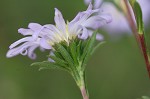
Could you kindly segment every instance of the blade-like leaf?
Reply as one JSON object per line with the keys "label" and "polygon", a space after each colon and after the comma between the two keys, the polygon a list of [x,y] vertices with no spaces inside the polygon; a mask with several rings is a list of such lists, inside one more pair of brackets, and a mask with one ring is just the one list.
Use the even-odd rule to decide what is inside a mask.
{"label": "blade-like leaf", "polygon": [[80,60],[81,52],[81,42],[83,41],[80,40],[77,46],[77,50],[78,62]]}
{"label": "blade-like leaf", "polygon": [[93,49],[91,53],[91,55],[102,45],[107,42],[103,41],[99,43],[93,48]]}
{"label": "blade-like leaf", "polygon": [[84,51],[81,57],[81,61],[83,61],[83,65],[85,65],[85,63],[86,63],[88,59],[91,54],[94,44],[96,40],[96,37],[97,31],[95,31],[92,36],[87,43],[87,44],[84,49]]}
{"label": "blade-like leaf", "polygon": [[56,50],[61,53],[61,54],[67,63],[71,66],[75,65],[74,64],[73,60],[68,52],[61,44],[57,43],[56,46]]}
{"label": "blade-like leaf", "polygon": [[70,48],[71,55],[73,59],[75,64],[77,65],[78,64],[77,57],[77,53],[76,48],[77,50],[76,43],[73,41],[72,41],[69,46]]}
{"label": "blade-like leaf", "polygon": [[64,59],[61,54],[57,51],[54,51],[54,55],[59,58],[63,60],[64,60]]}
{"label": "blade-like leaf", "polygon": [[68,67],[67,64],[68,63],[63,60],[55,56],[48,56],[56,62],[54,63],[56,63],[63,67]]}
{"label": "blade-like leaf", "polygon": [[38,70],[45,69],[55,69],[59,68],[59,67],[48,61],[45,61],[41,62],[35,62],[30,65],[33,66],[39,66],[40,69]]}

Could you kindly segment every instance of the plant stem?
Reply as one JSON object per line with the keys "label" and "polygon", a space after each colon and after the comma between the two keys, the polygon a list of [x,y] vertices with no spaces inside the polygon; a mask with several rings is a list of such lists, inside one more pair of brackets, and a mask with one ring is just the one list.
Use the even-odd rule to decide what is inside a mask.
{"label": "plant stem", "polygon": [[147,68],[147,70],[149,74],[149,78],[150,76],[150,64],[148,54],[146,48],[147,48],[144,36],[142,33],[141,35],[139,35],[141,41],[141,45],[143,53],[144,59],[145,57],[145,61]]}
{"label": "plant stem", "polygon": [[89,99],[89,97],[86,90],[85,86],[81,86],[80,89],[81,93],[83,97],[83,99]]}
{"label": "plant stem", "polygon": [[132,31],[139,45],[139,47],[141,47],[140,44],[140,39],[138,34],[136,25],[132,16],[132,12],[131,12],[129,4],[127,0],[123,0],[127,11],[124,11],[127,19],[131,28]]}
{"label": "plant stem", "polygon": [[125,14],[126,14],[126,17],[128,21],[134,35],[136,39],[142,53],[144,57],[147,69],[149,76],[150,78],[150,63],[148,58],[147,49],[146,51],[147,48],[145,40],[143,33],[141,33],[139,34],[137,30],[137,26],[135,24],[134,20],[132,16],[132,12],[131,12],[129,4],[127,0],[123,0],[127,11]]}
{"label": "plant stem", "polygon": [[80,76],[78,78],[77,76],[78,80],[76,80],[76,82],[81,92],[83,99],[89,99],[89,97],[88,90],[86,85],[87,85],[85,81],[85,71],[82,71],[78,72]]}

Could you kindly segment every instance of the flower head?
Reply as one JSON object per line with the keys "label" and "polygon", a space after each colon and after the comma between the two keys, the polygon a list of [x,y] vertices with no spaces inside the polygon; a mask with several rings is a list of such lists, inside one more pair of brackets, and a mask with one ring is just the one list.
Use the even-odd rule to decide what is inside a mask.
{"label": "flower head", "polygon": [[[18,55],[18,54],[27,55],[32,59],[36,58],[36,56],[34,52],[35,49],[39,47],[43,49],[53,49],[53,44],[54,46],[57,42],[58,43],[65,41],[69,46],[69,44],[71,40],[76,38],[80,39],[85,40],[91,36],[94,30],[99,28],[105,24],[110,22],[111,21],[111,17],[108,15],[99,13],[99,9],[92,9],[92,5],[90,4],[87,10],[82,12],[79,12],[75,18],[71,21],[66,23],[60,11],[56,8],[55,9],[55,15],[54,19],[55,21],[55,25],[49,24],[43,25],[43,26],[37,23],[30,23],[28,27],[30,29],[26,29],[22,28],[18,30],[18,32],[27,37],[25,37],[17,41],[10,45],[10,49],[7,54],[6,56],[8,57],[12,57]],[[97,40],[103,40],[103,36],[99,34],[96,35]]]}

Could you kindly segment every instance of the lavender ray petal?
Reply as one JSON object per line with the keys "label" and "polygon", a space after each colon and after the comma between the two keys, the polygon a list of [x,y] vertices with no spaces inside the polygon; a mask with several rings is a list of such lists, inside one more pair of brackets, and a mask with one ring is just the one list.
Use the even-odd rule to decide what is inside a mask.
{"label": "lavender ray petal", "polygon": [[21,28],[17,30],[19,31],[18,32],[25,36],[28,35],[32,35],[34,33],[31,29],[27,29]]}
{"label": "lavender ray petal", "polygon": [[31,36],[29,37],[25,37],[15,42],[8,47],[11,49],[22,43],[29,41],[32,41],[33,39]]}

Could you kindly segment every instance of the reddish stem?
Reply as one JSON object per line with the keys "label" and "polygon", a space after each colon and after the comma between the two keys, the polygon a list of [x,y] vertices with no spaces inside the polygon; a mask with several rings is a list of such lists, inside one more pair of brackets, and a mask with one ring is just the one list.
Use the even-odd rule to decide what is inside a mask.
{"label": "reddish stem", "polygon": [[147,67],[147,70],[149,74],[149,78],[150,76],[150,64],[147,52],[146,47],[147,49],[145,42],[144,35],[143,34],[139,35],[139,36],[141,43],[140,41],[141,45],[141,46],[144,58],[145,58],[145,62]]}
{"label": "reddish stem", "polygon": [[81,93],[83,97],[83,99],[89,99],[89,98],[86,91],[85,86],[81,86],[83,87],[80,87]]}
{"label": "reddish stem", "polygon": [[130,26],[135,37],[139,46],[144,57],[147,69],[149,76],[150,78],[150,63],[148,57],[148,55],[146,49],[147,48],[144,36],[143,37],[143,33],[139,34],[137,30],[137,28],[135,24],[134,20],[132,16],[132,12],[131,11],[127,0],[123,0],[127,10],[126,16]]}

